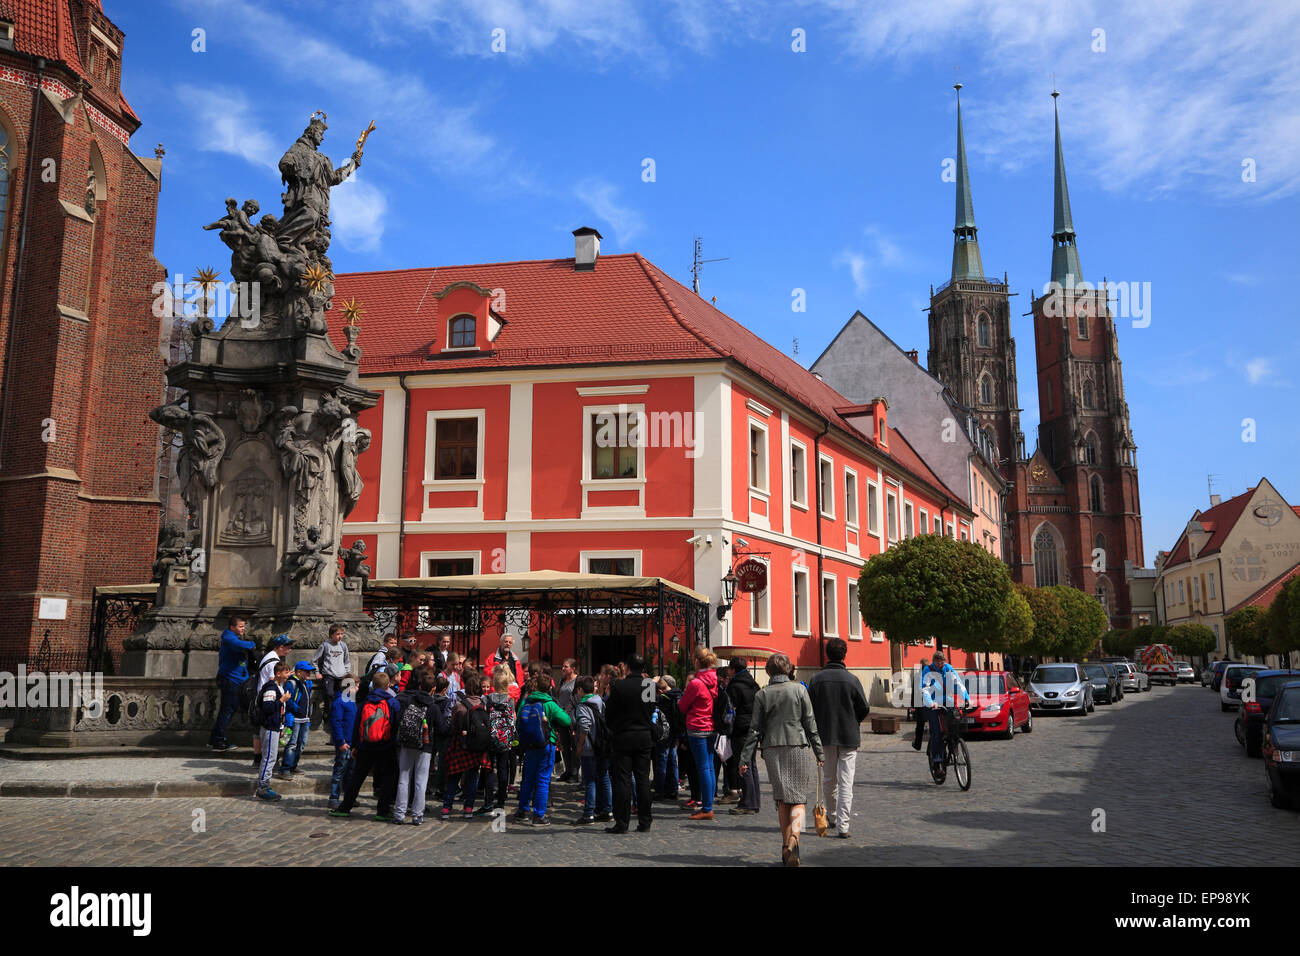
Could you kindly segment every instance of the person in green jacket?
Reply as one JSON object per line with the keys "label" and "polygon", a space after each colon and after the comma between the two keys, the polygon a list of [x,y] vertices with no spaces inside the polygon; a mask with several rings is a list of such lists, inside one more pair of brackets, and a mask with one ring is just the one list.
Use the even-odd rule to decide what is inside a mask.
{"label": "person in green jacket", "polygon": [[524,750],[524,774],[519,793],[519,804],[514,818],[516,823],[527,823],[531,810],[533,826],[550,826],[550,821],[546,817],[550,782],[554,767],[556,736],[556,727],[572,727],[572,719],[555,701],[549,693],[553,685],[549,664],[538,663],[524,684],[517,720],[517,733]]}

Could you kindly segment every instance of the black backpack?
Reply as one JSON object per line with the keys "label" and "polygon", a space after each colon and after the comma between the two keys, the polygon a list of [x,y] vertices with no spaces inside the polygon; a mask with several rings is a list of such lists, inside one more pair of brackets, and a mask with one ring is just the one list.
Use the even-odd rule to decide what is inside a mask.
{"label": "black backpack", "polygon": [[579,702],[579,706],[586,707],[592,718],[592,731],[589,736],[594,757],[602,759],[609,756],[612,751],[612,744],[608,724],[602,709],[592,704]]}
{"label": "black backpack", "polygon": [[410,749],[418,749],[428,744],[430,739],[430,733],[427,716],[427,707],[410,701],[402,710],[398,725],[396,738],[398,746]]}
{"label": "black backpack", "polygon": [[717,733],[731,735],[733,727],[735,711],[728,695],[723,691],[719,691],[714,701],[712,711],[713,730]]}
{"label": "black backpack", "polygon": [[250,721],[260,725],[261,708],[257,693],[258,673],[254,672],[242,685],[240,689],[239,704],[240,709]]}
{"label": "black backpack", "polygon": [[466,734],[464,738],[464,747],[466,751],[473,753],[486,753],[492,748],[493,736],[490,713],[486,706],[482,704],[469,710],[466,716]]}
{"label": "black backpack", "polygon": [[661,707],[656,706],[652,716],[652,743],[657,746],[667,744],[671,735],[672,726],[669,716]]}

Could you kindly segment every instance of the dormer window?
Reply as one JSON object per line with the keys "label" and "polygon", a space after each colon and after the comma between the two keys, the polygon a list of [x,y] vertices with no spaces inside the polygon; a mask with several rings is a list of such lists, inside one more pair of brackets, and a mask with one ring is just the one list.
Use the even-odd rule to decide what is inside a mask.
{"label": "dormer window", "polygon": [[471,315],[459,315],[451,319],[449,326],[449,347],[454,349],[461,348],[474,348],[476,344],[476,318]]}

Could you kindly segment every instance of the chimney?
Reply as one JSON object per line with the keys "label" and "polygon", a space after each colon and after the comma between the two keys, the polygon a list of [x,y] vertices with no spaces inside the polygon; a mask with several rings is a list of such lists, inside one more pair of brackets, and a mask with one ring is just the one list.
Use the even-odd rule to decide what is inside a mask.
{"label": "chimney", "polygon": [[581,227],[572,231],[575,238],[575,271],[594,271],[599,254],[599,246],[602,236],[596,229],[589,227]]}
{"label": "chimney", "polygon": [[919,365],[919,350],[908,350],[905,354],[913,360],[913,362]]}
{"label": "chimney", "polygon": [[1211,507],[1215,507],[1221,504],[1221,495],[1217,494],[1211,494],[1210,499]]}

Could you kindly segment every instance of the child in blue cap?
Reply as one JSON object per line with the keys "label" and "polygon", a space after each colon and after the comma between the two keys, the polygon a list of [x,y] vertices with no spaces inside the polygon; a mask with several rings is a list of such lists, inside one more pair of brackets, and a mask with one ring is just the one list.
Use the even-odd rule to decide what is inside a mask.
{"label": "child in blue cap", "polygon": [[306,746],[310,729],[310,712],[313,683],[311,679],[315,672],[315,665],[310,660],[300,660],[295,665],[293,674],[286,683],[286,689],[291,695],[285,709],[285,726],[293,729],[285,747],[278,776],[286,779],[303,772],[299,766],[301,755]]}

